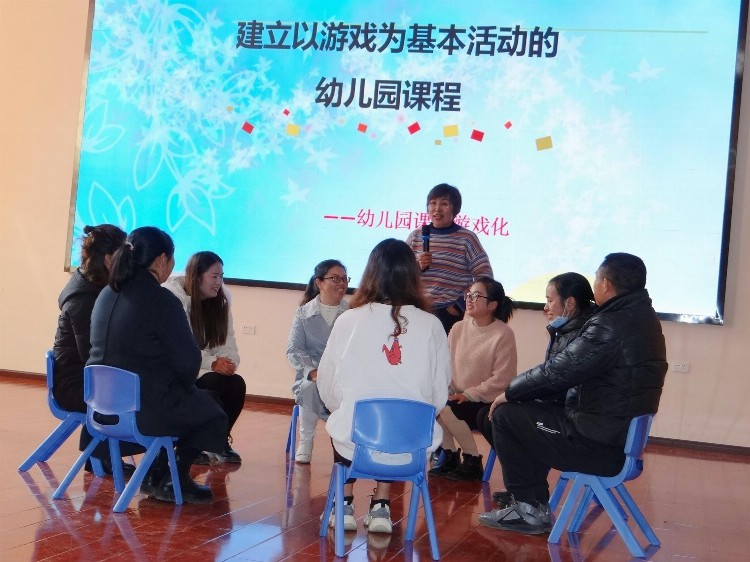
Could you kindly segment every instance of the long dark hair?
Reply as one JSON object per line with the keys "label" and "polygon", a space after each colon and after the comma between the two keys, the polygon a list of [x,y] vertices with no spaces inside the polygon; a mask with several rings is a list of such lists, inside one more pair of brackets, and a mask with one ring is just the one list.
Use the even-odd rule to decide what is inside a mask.
{"label": "long dark hair", "polygon": [[589,281],[581,274],[574,272],[568,272],[556,276],[550,279],[549,283],[554,286],[562,304],[568,297],[573,297],[576,303],[576,308],[579,314],[589,316],[594,304],[594,295]]}
{"label": "long dark hair", "polygon": [[106,255],[111,255],[123,244],[126,238],[126,233],[117,226],[110,224],[102,224],[95,226],[86,225],[83,230],[84,234],[81,239],[81,261],[80,268],[81,272],[86,279],[95,285],[103,288],[109,281],[109,271],[105,262]]}
{"label": "long dark hair", "polygon": [[391,304],[391,315],[396,325],[394,335],[401,334],[406,325],[406,319],[400,315],[400,307],[410,305],[426,311],[431,311],[431,304],[424,295],[420,270],[412,250],[404,241],[391,238],[377,244],[370,255],[359,286],[350,302],[350,308],[355,308],[371,303]]}
{"label": "long dark hair", "polygon": [[487,292],[488,302],[498,302],[497,306],[493,312],[493,316],[505,323],[509,321],[517,307],[516,303],[512,299],[506,295],[503,285],[499,282],[488,276],[481,276],[474,279],[474,283],[479,283],[483,285]]}
{"label": "long dark hair", "polygon": [[184,289],[190,297],[189,318],[193,333],[201,348],[212,348],[226,343],[228,323],[229,304],[222,286],[215,297],[202,299],[200,291],[201,278],[210,267],[217,263],[223,264],[222,260],[215,252],[203,251],[194,254],[189,260],[185,270]]}
{"label": "long dark hair", "polygon": [[347,270],[346,268],[340,261],[333,259],[328,259],[322,261],[315,266],[314,273],[307,284],[300,306],[301,306],[314,299],[320,292],[315,280],[323,280],[331,269],[334,267],[341,267],[346,274]]}
{"label": "long dark hair", "polygon": [[172,239],[167,233],[156,227],[148,226],[135,229],[129,234],[125,243],[113,254],[109,280],[109,286],[116,292],[120,292],[124,286],[135,277],[139,269],[148,269],[157,257],[164,253],[170,260],[174,254],[174,243]]}

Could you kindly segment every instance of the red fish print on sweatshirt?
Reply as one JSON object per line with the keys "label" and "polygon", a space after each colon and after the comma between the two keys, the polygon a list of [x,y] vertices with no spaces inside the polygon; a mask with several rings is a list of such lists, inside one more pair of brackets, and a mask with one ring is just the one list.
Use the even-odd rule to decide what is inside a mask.
{"label": "red fish print on sweatshirt", "polygon": [[398,340],[398,337],[395,337],[392,345],[390,349],[384,344],[382,347],[382,351],[385,353],[387,361],[392,365],[397,365],[401,363],[401,347]]}

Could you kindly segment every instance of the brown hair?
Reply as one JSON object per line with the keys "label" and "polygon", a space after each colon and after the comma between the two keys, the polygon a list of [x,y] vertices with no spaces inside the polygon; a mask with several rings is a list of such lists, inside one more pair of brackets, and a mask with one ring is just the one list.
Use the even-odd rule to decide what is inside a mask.
{"label": "brown hair", "polygon": [[81,239],[81,262],[80,266],[81,272],[86,279],[95,285],[102,287],[108,283],[109,277],[109,270],[105,262],[106,255],[111,255],[123,244],[126,238],[126,233],[118,227],[111,224],[103,224],[96,226],[86,225],[83,229],[83,235]]}
{"label": "brown hair", "polygon": [[200,285],[203,274],[212,266],[217,263],[223,264],[221,258],[215,253],[208,251],[202,251],[191,256],[186,268],[184,284],[185,291],[191,298],[189,310],[189,318],[193,333],[201,349],[210,348],[225,344],[228,330],[228,322],[229,304],[222,286],[215,297],[200,299]]}
{"label": "brown hair", "polygon": [[356,308],[371,303],[391,304],[391,315],[396,325],[394,335],[402,334],[406,319],[399,314],[402,306],[412,305],[428,312],[432,309],[431,303],[424,295],[420,271],[413,252],[409,246],[403,241],[391,238],[384,240],[375,246],[370,255],[360,283],[350,302],[350,308]]}

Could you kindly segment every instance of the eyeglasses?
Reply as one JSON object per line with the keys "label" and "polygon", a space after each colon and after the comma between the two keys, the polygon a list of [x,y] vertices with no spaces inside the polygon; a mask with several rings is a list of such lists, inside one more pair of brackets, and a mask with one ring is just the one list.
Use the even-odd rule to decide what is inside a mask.
{"label": "eyeglasses", "polygon": [[484,298],[490,301],[491,299],[477,292],[470,292],[466,293],[465,298],[467,302],[473,302],[477,301],[478,298]]}
{"label": "eyeglasses", "polygon": [[332,276],[328,277],[323,277],[323,279],[331,280],[332,282],[337,284],[342,282],[347,284],[351,281],[351,277],[341,277],[337,275]]}

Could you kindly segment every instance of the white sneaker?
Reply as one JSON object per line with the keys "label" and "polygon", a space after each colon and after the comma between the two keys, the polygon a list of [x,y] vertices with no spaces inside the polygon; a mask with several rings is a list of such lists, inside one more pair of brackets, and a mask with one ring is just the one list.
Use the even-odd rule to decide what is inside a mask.
{"label": "white sneaker", "polygon": [[[344,531],[356,531],[357,527],[356,520],[354,516],[354,509],[353,504],[344,503]],[[331,512],[329,518],[329,527],[333,529],[335,528],[335,505]],[[321,521],[324,514],[321,514]]]}
{"label": "white sneaker", "polygon": [[313,445],[313,441],[301,441],[298,446],[295,455],[295,462],[301,464],[309,464],[311,461],[311,456]]}
{"label": "white sneaker", "polygon": [[372,507],[365,516],[364,521],[364,526],[367,527],[369,532],[376,533],[392,533],[392,522],[390,518],[390,509],[388,505],[383,503],[376,503],[376,506]]}

